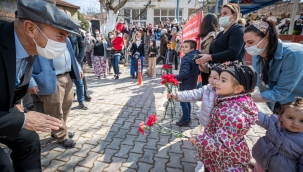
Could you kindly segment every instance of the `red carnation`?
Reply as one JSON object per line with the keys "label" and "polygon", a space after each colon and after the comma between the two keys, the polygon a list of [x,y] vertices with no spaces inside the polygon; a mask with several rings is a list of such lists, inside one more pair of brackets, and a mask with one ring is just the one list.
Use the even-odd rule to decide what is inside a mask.
{"label": "red carnation", "polygon": [[144,121],[142,121],[139,126],[138,130],[143,136],[145,134],[144,129]]}
{"label": "red carnation", "polygon": [[149,118],[147,122],[147,125],[150,127],[152,127],[155,122],[157,121],[156,114],[152,114]]}

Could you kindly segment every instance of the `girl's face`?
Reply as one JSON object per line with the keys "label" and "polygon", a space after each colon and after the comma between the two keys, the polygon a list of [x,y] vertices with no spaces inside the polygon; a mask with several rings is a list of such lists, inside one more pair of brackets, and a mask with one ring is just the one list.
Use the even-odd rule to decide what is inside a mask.
{"label": "girl's face", "polygon": [[226,97],[239,94],[244,90],[243,86],[235,83],[235,79],[232,75],[227,72],[225,72],[223,71],[220,76],[220,78],[218,82],[216,84],[216,94],[222,96],[222,97]]}
{"label": "girl's face", "polygon": [[153,42],[151,40],[150,45],[151,46],[153,46]]}
{"label": "girl's face", "polygon": [[136,37],[136,39],[141,39],[141,34],[137,34]]}
{"label": "girl's face", "polygon": [[219,81],[220,77],[217,71],[213,70],[212,70],[208,80],[209,84],[214,88],[216,88],[216,83]]}
{"label": "girl's face", "polygon": [[285,109],[284,113],[280,116],[280,120],[283,126],[288,130],[292,132],[297,132],[295,133],[303,132],[303,111],[293,107],[288,107],[290,108]]}

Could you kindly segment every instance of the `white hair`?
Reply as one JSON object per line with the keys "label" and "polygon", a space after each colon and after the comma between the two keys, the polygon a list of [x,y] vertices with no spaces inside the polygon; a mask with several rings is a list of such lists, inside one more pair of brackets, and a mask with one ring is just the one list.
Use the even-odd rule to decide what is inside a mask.
{"label": "white hair", "polygon": [[167,33],[167,29],[162,29],[161,32],[162,35]]}

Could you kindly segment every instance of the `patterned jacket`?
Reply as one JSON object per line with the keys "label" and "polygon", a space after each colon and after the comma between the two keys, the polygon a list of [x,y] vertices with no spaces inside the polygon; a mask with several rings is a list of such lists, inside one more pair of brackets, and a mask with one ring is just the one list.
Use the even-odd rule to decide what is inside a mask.
{"label": "patterned jacket", "polygon": [[201,101],[202,99],[201,109],[199,117],[199,121],[202,126],[205,127],[206,127],[209,121],[209,118],[210,114],[214,107],[216,97],[216,93],[214,88],[209,84],[208,84],[199,89],[194,89],[194,90],[178,92],[176,93],[178,97],[178,101],[184,102],[195,101]]}
{"label": "patterned jacket", "polygon": [[217,103],[210,115],[210,121],[205,129],[204,134],[197,136],[197,140],[196,145],[198,148],[199,156],[201,160],[204,164],[207,169],[212,172],[219,172],[232,171],[239,172],[248,171],[247,166],[250,161],[250,154],[249,149],[244,137],[249,130],[251,126],[255,124],[258,119],[258,110],[256,106],[252,101],[252,99],[245,94],[240,94],[242,95],[237,95],[223,98],[219,98],[216,102]]}
{"label": "patterned jacket", "polygon": [[294,172],[303,171],[303,133],[298,133],[290,132],[283,127],[280,122],[277,115],[273,115],[269,116],[265,115],[261,112],[259,112],[259,121],[257,124],[266,129],[266,135],[260,138],[252,148],[252,155],[258,163],[264,170],[276,172]]}

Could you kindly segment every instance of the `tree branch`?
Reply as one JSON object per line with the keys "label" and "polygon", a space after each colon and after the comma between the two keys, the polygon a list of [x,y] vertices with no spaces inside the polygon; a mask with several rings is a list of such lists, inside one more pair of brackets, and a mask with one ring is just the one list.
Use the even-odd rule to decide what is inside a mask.
{"label": "tree branch", "polygon": [[[121,9],[125,4],[126,4],[128,0],[121,0],[121,2],[116,5],[117,6],[113,8],[113,10],[116,14],[120,8]],[[113,1],[114,0],[112,0],[112,1]]]}

